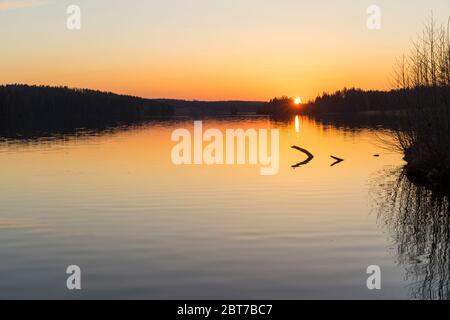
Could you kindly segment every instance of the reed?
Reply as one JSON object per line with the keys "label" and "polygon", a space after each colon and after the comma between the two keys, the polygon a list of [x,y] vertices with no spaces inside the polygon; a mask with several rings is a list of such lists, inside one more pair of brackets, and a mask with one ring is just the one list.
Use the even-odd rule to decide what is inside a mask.
{"label": "reed", "polygon": [[396,147],[403,151],[405,155],[407,173],[409,177],[431,184],[450,184],[450,45],[449,28],[442,25],[438,26],[432,17],[418,38],[413,43],[410,53],[399,59],[395,69],[395,85],[402,93],[407,107],[402,110],[400,120],[401,124],[394,134]]}

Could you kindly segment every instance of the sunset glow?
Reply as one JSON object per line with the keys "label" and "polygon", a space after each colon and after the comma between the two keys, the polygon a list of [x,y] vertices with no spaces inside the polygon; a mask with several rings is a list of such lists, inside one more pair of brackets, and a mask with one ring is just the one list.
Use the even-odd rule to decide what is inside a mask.
{"label": "sunset glow", "polygon": [[0,0],[0,280],[0,300],[146,300],[150,305],[143,312],[179,319],[272,318],[307,313],[296,301],[450,300],[450,0],[338,0]]}
{"label": "sunset glow", "polygon": [[385,89],[390,85],[387,78],[397,57],[403,53],[413,35],[420,31],[421,25],[433,11],[437,20],[447,20],[449,5],[448,0],[414,1],[377,1],[389,15],[383,15],[383,28],[379,31],[369,31],[366,26],[366,4],[357,1],[341,3],[336,1],[296,1],[292,0],[274,1],[189,1],[181,0],[159,1],[135,1],[132,6],[128,1],[78,1],[82,11],[82,28],[72,32],[65,28],[66,9],[70,1],[40,1],[39,5],[13,8],[6,6],[0,7],[0,37],[2,41],[0,83],[20,83],[88,88],[152,98],[177,98],[207,100],[251,100],[266,101],[277,96],[295,96],[300,88],[304,102],[320,93],[355,86],[364,89]]}

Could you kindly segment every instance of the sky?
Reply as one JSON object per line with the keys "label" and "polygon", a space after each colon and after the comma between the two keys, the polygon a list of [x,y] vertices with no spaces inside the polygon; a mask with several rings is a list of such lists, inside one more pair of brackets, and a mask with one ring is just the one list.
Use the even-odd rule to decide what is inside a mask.
{"label": "sky", "polygon": [[[395,59],[409,50],[412,41],[432,14],[437,21],[446,25],[450,14],[450,0],[258,0],[12,0],[0,0],[0,84],[19,83],[89,88],[151,98],[170,98],[212,100],[265,100],[284,95],[308,100],[325,91],[332,91],[347,87],[359,87],[365,89],[387,89],[391,88]],[[66,26],[68,6],[75,4],[81,8],[81,30],[69,30]],[[381,30],[367,29],[368,7],[374,4],[381,8]]]}

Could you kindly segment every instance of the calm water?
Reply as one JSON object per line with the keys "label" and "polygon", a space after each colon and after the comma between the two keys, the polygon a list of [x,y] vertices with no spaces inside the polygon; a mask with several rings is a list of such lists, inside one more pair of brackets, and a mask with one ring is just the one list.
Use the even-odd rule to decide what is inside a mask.
{"label": "calm water", "polygon": [[[0,148],[0,298],[118,298],[171,299],[254,298],[258,299],[349,298],[377,299],[384,298],[442,298],[448,290],[448,231],[439,229],[443,222],[439,210],[448,210],[445,203],[440,208],[416,207],[416,200],[392,193],[394,183],[400,183],[402,191],[414,189],[399,177],[398,168],[403,164],[400,154],[390,153],[380,146],[379,131],[364,129],[353,131],[324,126],[304,118],[287,123],[274,123],[263,117],[231,120],[204,119],[204,127],[227,128],[280,128],[280,173],[275,176],[259,176],[259,166],[174,166],[171,161],[171,132],[178,127],[193,128],[193,121],[161,122],[98,134],[25,141],[3,141]],[[73,264],[82,268],[82,291],[72,293],[66,289],[66,267]],[[376,264],[382,268],[382,291],[369,291],[366,286],[366,267]],[[294,169],[290,167],[306,158],[300,153],[290,148],[294,144],[314,152],[315,158],[309,165]],[[433,252],[427,248],[441,250],[435,276],[429,277]],[[331,168],[330,154],[344,158],[344,162]],[[439,237],[438,247],[431,245]]]}

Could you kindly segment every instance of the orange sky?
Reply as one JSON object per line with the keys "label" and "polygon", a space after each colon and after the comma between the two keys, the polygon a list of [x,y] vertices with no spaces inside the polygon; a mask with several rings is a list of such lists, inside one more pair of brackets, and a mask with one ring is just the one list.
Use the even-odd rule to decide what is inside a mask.
{"label": "orange sky", "polygon": [[175,98],[217,100],[227,99],[264,100],[283,95],[300,96],[305,100],[315,97],[318,93],[354,86],[366,89],[389,89],[394,59],[409,49],[409,44],[433,11],[438,21],[444,22],[450,11],[450,2],[446,0],[416,1],[378,1],[382,11],[382,29],[377,31],[367,29],[366,25],[368,1],[344,0],[338,2],[329,0],[311,1],[227,0],[207,1],[203,0],[131,1],[110,0],[78,1],[82,11],[82,29],[70,32],[65,26],[67,1],[0,1],[0,37],[2,48],[0,55],[0,84],[17,83],[63,85],[83,87],[153,98]]}

